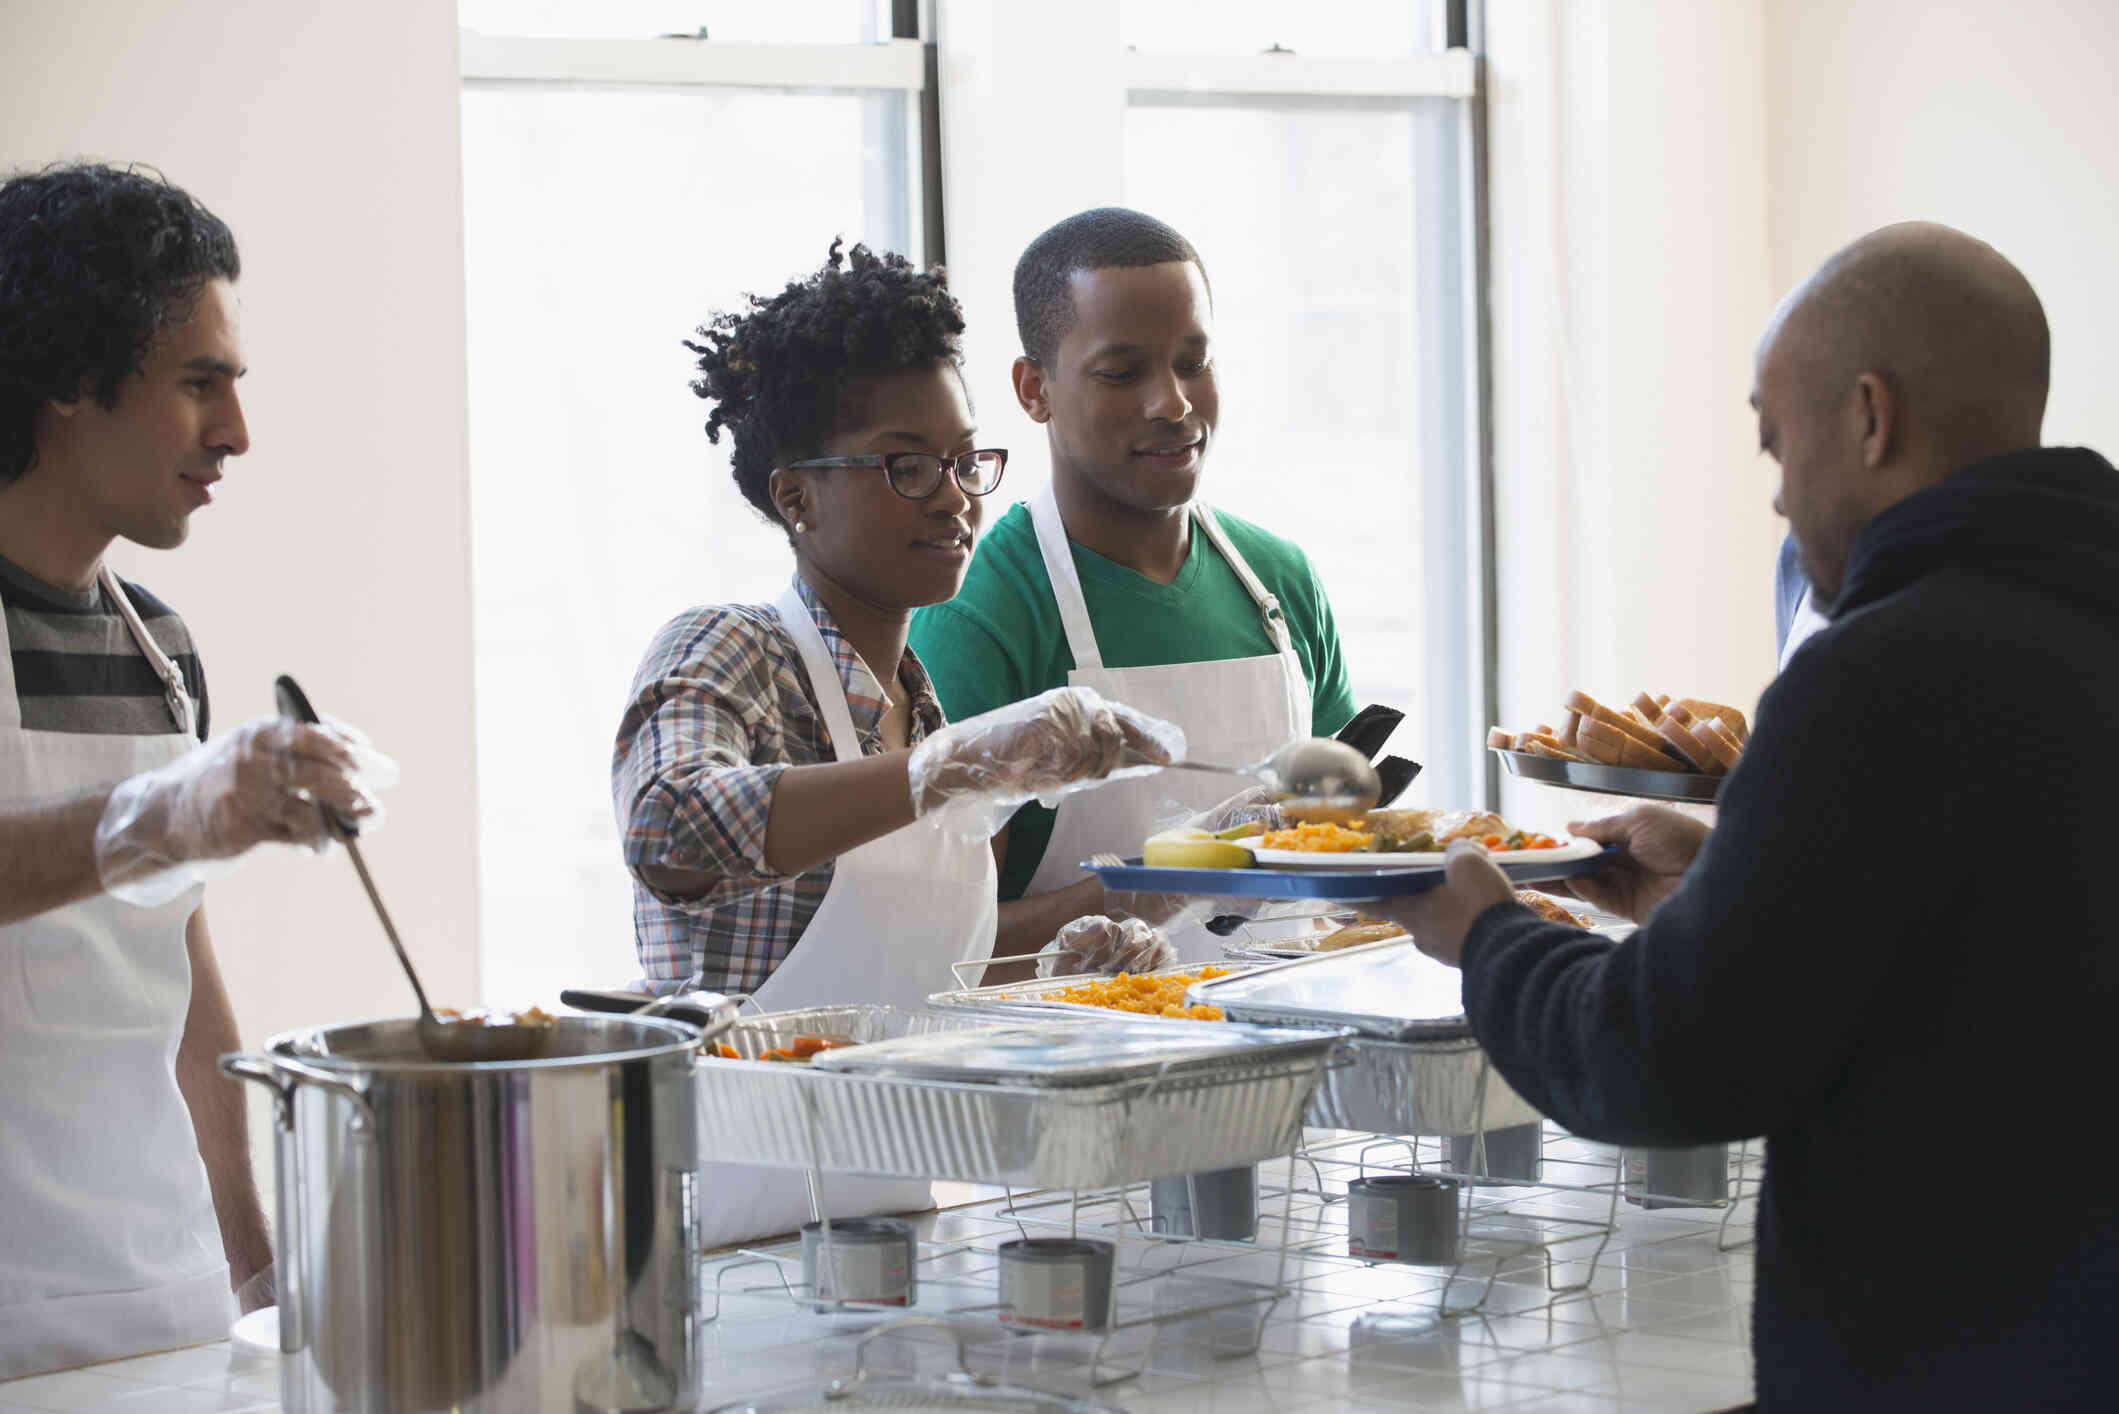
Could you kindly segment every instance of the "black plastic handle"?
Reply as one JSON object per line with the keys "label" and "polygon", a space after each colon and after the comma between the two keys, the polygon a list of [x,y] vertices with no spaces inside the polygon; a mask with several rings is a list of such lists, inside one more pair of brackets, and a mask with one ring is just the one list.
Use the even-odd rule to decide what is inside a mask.
{"label": "black plastic handle", "polygon": [[[321,720],[304,691],[290,675],[282,674],[275,679],[275,695],[281,716],[303,724],[318,725]],[[341,840],[359,835],[358,822],[340,810],[318,802],[327,824]]]}
{"label": "black plastic handle", "polygon": [[1337,740],[1354,748],[1373,761],[1404,717],[1403,711],[1379,704],[1371,704],[1363,708],[1340,729],[1336,736]]}
{"label": "black plastic handle", "polygon": [[[655,1002],[656,998],[650,994],[628,991],[609,991],[590,989],[563,989],[559,997],[562,1003],[578,1010],[603,1013],[631,1014]],[[671,1018],[704,1028],[713,1026],[722,1019],[713,1010],[686,1002],[671,1002],[660,1006],[654,1014]]]}
{"label": "black plastic handle", "polygon": [[1391,756],[1374,763],[1382,786],[1377,805],[1388,806],[1402,794],[1423,769],[1421,764],[1399,756]]}

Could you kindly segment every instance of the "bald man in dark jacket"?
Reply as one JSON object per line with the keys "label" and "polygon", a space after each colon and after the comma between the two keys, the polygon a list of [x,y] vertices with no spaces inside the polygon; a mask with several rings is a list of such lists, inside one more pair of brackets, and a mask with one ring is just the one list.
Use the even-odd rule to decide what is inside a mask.
{"label": "bald man in dark jacket", "polygon": [[2093,451],[2038,446],[2046,388],[2047,326],[2029,283],[1993,249],[1943,227],[1888,227],[1841,252],[1785,301],[1761,344],[1755,393],[1763,446],[1782,463],[1781,507],[1831,623],[1798,650],[1763,698],[1746,753],[1723,787],[1715,829],[1651,808],[1577,828],[1623,848],[1623,862],[1577,892],[1645,923],[1622,944],[1536,919],[1482,856],[1452,857],[1447,886],[1396,911],[1425,948],[1462,965],[1472,1027],[1512,1087],[1575,1133],[1613,1142],[1679,1146],[1767,1135],[1754,1332],[1759,1407],[1770,1411],[2119,1408],[2119,1196],[2088,1161],[2115,1066],[2108,1038],[2119,1015],[2119,944],[2110,883],[2119,811],[2119,755],[2102,744],[2119,705],[2119,473]]}

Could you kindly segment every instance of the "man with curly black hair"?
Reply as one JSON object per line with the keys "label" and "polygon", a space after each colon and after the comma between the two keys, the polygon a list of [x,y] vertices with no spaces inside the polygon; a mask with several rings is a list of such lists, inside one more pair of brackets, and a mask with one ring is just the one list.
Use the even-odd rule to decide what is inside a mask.
{"label": "man with curly black hair", "polygon": [[229,228],[187,194],[148,171],[75,163],[0,183],[0,952],[0,1022],[0,1379],[216,1338],[226,1332],[231,1294],[271,1265],[271,1251],[251,1172],[242,1098],[215,1063],[239,1042],[201,905],[202,861],[231,859],[263,841],[321,842],[317,797],[367,816],[374,806],[354,783],[355,743],[335,730],[254,721],[208,744],[205,677],[184,621],[139,585],[119,581],[103,559],[115,539],[172,549],[249,436],[235,385],[243,370],[233,285],[241,267]]}
{"label": "man with curly black hair", "polygon": [[[992,832],[1016,803],[1094,783],[1119,770],[1125,747],[1167,760],[1169,729],[1085,690],[1064,688],[982,717],[948,723],[907,636],[913,610],[953,596],[969,563],[983,498],[999,486],[1007,453],[979,445],[958,359],[963,318],[940,273],[835,241],[824,268],[701,329],[693,391],[711,403],[708,437],[733,436],[732,475],[745,497],[791,545],[794,577],[774,605],[710,604],[683,612],[658,633],[636,675],[614,749],[612,791],[626,861],[635,881],[636,946],[649,984],[748,992],[773,1011],[853,1001],[915,1007],[951,982],[950,964],[988,956],[997,924]],[[733,1168],[710,1175],[701,1217],[708,1241],[721,1243],[790,1230],[809,1217],[807,1197],[765,1171]],[[833,1217],[925,1207],[925,1184],[831,1184],[824,1196]]]}
{"label": "man with curly black hair", "polygon": [[[1219,419],[1211,289],[1199,252],[1169,225],[1137,211],[1104,207],[1068,217],[1032,241],[1016,265],[1013,297],[1023,352],[1013,366],[1018,403],[1046,432],[1053,467],[1050,487],[994,524],[955,599],[920,612],[911,641],[935,670],[937,692],[950,713],[976,713],[1066,683],[1083,684],[1182,725],[1195,758],[1229,762],[1258,761],[1292,737],[1337,732],[1355,712],[1340,641],[1323,585],[1297,545],[1196,499]],[[1079,865],[1096,851],[1131,853],[1178,808],[1206,808],[1229,782],[1169,775],[1079,796],[1057,809],[1028,803],[1005,831],[1000,898],[1025,905],[1011,916],[1025,937],[1001,936],[999,951],[1020,951],[1073,918],[1106,910],[1102,886]],[[1219,957],[1219,942],[1196,924],[1172,935],[1179,952],[1199,961]]]}

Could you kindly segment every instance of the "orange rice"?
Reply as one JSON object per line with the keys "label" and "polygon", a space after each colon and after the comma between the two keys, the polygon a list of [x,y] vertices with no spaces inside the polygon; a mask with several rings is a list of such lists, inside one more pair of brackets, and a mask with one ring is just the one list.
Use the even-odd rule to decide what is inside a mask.
{"label": "orange rice", "polygon": [[1038,1000],[1068,1002],[1135,1014],[1202,1020],[1223,1020],[1222,1008],[1206,1005],[1185,1006],[1184,994],[1192,982],[1229,975],[1227,968],[1209,966],[1183,973],[1158,976],[1121,974],[1071,986],[1042,996]]}
{"label": "orange rice", "polygon": [[1374,834],[1331,823],[1306,822],[1287,829],[1266,832],[1259,840],[1260,847],[1269,849],[1320,852],[1357,852],[1370,850],[1374,842]]}

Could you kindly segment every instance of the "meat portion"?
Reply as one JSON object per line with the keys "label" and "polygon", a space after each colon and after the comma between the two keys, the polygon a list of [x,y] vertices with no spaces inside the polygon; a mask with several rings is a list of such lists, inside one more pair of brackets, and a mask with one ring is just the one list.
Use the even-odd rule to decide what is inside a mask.
{"label": "meat portion", "polygon": [[1436,813],[1428,827],[1435,839],[1437,849],[1444,848],[1451,841],[1461,838],[1480,840],[1491,834],[1510,835],[1514,829],[1499,815],[1488,812],[1463,810]]}
{"label": "meat portion", "polygon": [[1587,928],[1590,921],[1586,916],[1574,913],[1557,900],[1543,894],[1527,890],[1517,890],[1515,896],[1517,901],[1547,921]]}

